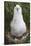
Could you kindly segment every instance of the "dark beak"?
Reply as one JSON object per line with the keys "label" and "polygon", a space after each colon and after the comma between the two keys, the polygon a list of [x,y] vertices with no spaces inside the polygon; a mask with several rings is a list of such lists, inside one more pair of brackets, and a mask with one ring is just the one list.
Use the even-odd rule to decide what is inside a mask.
{"label": "dark beak", "polygon": [[17,10],[18,12],[18,7]]}

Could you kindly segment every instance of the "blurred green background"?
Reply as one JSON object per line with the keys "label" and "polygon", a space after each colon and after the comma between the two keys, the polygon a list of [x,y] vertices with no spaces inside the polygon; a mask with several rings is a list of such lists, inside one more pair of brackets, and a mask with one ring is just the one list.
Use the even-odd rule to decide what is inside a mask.
{"label": "blurred green background", "polygon": [[12,20],[13,16],[14,8],[16,5],[17,4],[19,4],[22,8],[22,12],[24,20],[28,29],[30,29],[30,3],[26,3],[20,2],[9,2],[5,1],[4,4],[4,13],[5,25],[5,31],[10,31],[10,23]]}

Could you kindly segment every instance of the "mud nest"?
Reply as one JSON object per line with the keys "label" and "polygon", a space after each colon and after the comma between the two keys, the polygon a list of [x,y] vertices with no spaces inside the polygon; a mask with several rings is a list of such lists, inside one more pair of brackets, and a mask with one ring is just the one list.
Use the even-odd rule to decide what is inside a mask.
{"label": "mud nest", "polygon": [[4,44],[18,44],[25,43],[29,43],[30,41],[30,33],[27,32],[22,35],[22,36],[18,38],[19,37],[12,36],[10,32],[5,32],[4,39]]}

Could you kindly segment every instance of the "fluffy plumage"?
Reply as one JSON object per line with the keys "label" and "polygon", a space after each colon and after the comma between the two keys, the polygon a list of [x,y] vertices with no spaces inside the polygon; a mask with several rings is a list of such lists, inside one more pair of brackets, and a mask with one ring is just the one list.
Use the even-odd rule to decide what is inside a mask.
{"label": "fluffy plumage", "polygon": [[13,19],[10,24],[11,28],[11,34],[17,37],[19,37],[23,35],[26,31],[26,25],[23,19],[22,12],[22,8],[18,5],[17,4],[14,8],[14,12]]}

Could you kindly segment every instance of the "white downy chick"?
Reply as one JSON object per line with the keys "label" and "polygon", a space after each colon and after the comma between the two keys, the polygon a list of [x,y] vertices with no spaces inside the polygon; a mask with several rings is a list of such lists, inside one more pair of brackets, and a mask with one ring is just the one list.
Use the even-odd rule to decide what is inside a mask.
{"label": "white downy chick", "polygon": [[26,31],[26,25],[23,19],[22,10],[22,8],[18,5],[17,4],[14,8],[14,12],[13,19],[10,24],[11,28],[11,34],[17,37],[19,37],[23,35]]}

